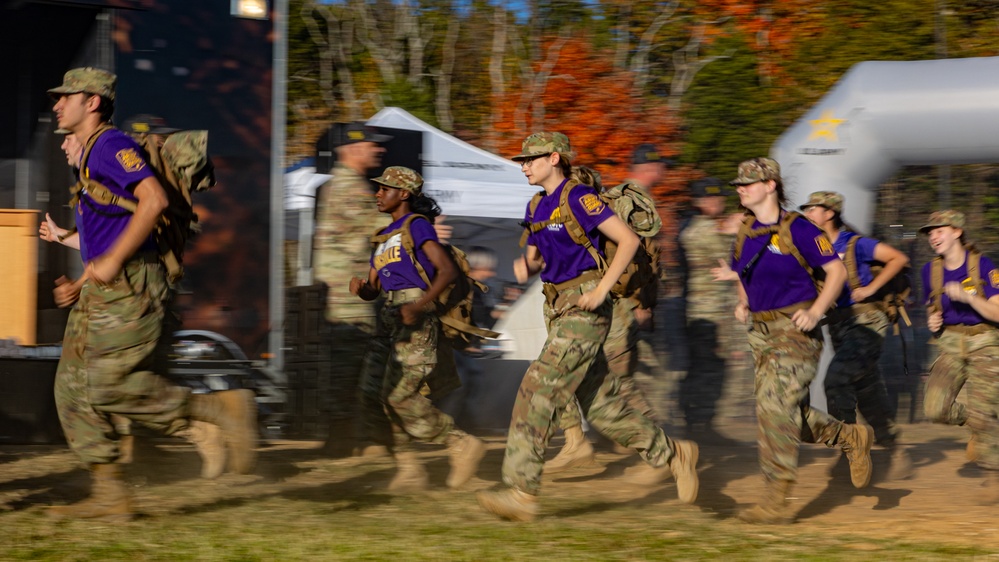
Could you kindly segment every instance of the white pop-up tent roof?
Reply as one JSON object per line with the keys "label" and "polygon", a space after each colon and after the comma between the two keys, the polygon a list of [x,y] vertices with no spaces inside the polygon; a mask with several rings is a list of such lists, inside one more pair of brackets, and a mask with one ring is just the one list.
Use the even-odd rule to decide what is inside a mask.
{"label": "white pop-up tent roof", "polygon": [[484,217],[522,220],[527,202],[539,188],[529,185],[517,163],[476,147],[450,135],[426,123],[400,108],[389,107],[380,111],[367,121],[368,125],[420,131],[424,131],[423,174],[425,181],[424,192],[436,200],[446,215],[460,217]]}

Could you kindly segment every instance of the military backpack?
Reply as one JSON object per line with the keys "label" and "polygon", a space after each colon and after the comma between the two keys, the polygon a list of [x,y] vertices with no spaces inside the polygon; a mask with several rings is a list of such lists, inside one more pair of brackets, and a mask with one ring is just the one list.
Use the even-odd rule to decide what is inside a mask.
{"label": "military backpack", "polygon": [[[636,298],[643,308],[652,310],[655,306],[658,296],[658,284],[660,280],[660,247],[653,237],[661,230],[662,223],[651,197],[640,187],[631,183],[624,183],[599,193],[600,200],[607,205],[639,236],[640,244],[633,259],[612,289],[612,294],[619,297]],[[569,194],[578,183],[570,179],[563,187],[560,195],[558,217],[543,221],[521,223],[525,230],[521,240],[521,247],[525,246],[529,233],[536,233],[552,224],[563,224],[575,243],[584,246],[597,264],[602,273],[613,260],[617,247],[615,243],[603,236],[599,236],[599,248],[594,246],[573,213],[568,202]],[[536,193],[530,202],[529,211],[531,220],[545,192]]]}
{"label": "military backpack", "polygon": [[[160,258],[166,268],[168,280],[172,285],[183,277],[183,256],[188,240],[201,231],[198,218],[193,209],[192,193],[207,190],[216,185],[214,166],[207,152],[207,131],[200,130],[174,132],[165,141],[161,149],[152,138],[145,134],[132,135],[147,157],[147,161],[168,198],[168,205],[161,215],[153,234]],[[117,196],[105,186],[89,178],[87,164],[92,149],[100,136],[114,127],[106,124],[93,133],[85,145],[80,168],[80,180],[70,189],[73,196],[72,204],[88,200],[79,198],[81,190],[102,205],[115,205],[133,214],[137,207],[136,201]]]}
{"label": "military backpack", "polygon": [[[441,323],[444,336],[451,340],[452,346],[457,349],[462,349],[482,338],[498,338],[499,333],[476,326],[472,318],[474,291],[488,292],[488,286],[469,277],[470,267],[466,255],[461,249],[449,244],[441,244],[455,264],[458,274],[455,280],[445,288],[437,298],[436,311]],[[411,223],[418,218],[423,218],[429,221],[424,215],[410,214],[398,229],[381,234],[376,232],[370,239],[374,247],[399,234],[402,247],[411,258],[422,280],[429,287],[432,281],[416,257],[416,250],[411,231]]]}

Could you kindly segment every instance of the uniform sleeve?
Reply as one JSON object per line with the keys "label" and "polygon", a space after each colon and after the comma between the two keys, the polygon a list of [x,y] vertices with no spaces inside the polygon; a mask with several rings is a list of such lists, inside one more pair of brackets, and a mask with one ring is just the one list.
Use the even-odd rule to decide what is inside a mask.
{"label": "uniform sleeve", "polygon": [[367,278],[371,250],[370,237],[378,228],[385,225],[386,221],[375,205],[374,197],[347,182],[338,182],[335,178],[320,188],[317,204],[314,240],[313,266],[316,279],[325,281],[332,286],[346,285],[351,276]]}
{"label": "uniform sleeve", "polygon": [[793,243],[809,266],[814,269],[820,268],[828,263],[839,259],[829,238],[817,227],[805,218],[801,217],[792,222],[790,229]]}
{"label": "uniform sleeve", "polygon": [[603,202],[592,187],[584,185],[576,185],[569,194],[567,202],[573,214],[585,232],[591,232],[614,215],[614,211]]}
{"label": "uniform sleeve", "polygon": [[989,299],[994,296],[999,295],[999,271],[988,257],[982,255],[979,268],[982,276],[984,286],[985,298]]}

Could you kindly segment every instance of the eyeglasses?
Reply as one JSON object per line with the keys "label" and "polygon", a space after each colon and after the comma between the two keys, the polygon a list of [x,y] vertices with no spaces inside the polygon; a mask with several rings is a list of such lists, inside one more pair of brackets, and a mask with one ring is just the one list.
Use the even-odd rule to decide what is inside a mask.
{"label": "eyeglasses", "polygon": [[519,163],[523,167],[529,167],[536,159],[546,157],[550,154],[541,154],[521,159]]}

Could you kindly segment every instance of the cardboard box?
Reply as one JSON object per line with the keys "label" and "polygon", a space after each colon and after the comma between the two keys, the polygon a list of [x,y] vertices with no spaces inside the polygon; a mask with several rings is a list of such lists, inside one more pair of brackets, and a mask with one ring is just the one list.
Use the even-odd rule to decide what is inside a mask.
{"label": "cardboard box", "polygon": [[37,296],[38,239],[39,212],[35,210],[11,209],[0,209],[0,300],[0,339],[15,339],[19,345],[36,345]]}

